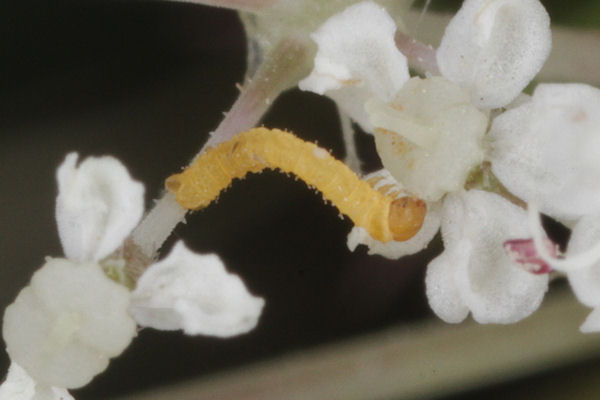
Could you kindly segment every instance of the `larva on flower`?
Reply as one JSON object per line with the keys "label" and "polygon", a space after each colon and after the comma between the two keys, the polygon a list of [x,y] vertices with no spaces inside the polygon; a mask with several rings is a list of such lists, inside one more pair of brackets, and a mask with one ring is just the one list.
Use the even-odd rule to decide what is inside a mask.
{"label": "larva on flower", "polygon": [[277,169],[287,173],[292,173],[309,185],[316,188],[357,226],[364,228],[372,237],[382,242],[407,240],[418,232],[423,222],[426,211],[426,205],[422,200],[412,197],[398,197],[398,192],[386,193],[387,187],[377,190],[368,183],[357,177],[346,165],[332,157],[329,152],[312,143],[303,141],[292,134],[276,129],[257,128],[238,134],[232,139],[206,151],[181,173],[170,176],[165,183],[167,189],[175,194],[178,203],[186,209],[195,210],[204,208],[217,198],[220,192],[228,187],[234,178],[243,178],[248,172],[259,172],[265,169]]}

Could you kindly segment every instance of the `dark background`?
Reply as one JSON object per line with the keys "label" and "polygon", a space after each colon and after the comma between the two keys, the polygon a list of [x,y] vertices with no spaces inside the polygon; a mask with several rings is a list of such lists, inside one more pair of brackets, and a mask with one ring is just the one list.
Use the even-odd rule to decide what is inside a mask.
{"label": "dark background", "polygon": [[[111,154],[124,161],[134,177],[146,184],[147,204],[160,195],[164,178],[188,162],[237,96],[236,82],[242,83],[245,69],[245,39],[241,25],[232,11],[178,3],[133,1],[78,1],[5,1],[0,4],[0,192],[0,310],[10,303],[47,256],[62,255],[54,221],[55,169],[69,151],[78,151],[81,156]],[[237,182],[207,210],[194,214],[172,235],[198,251],[219,253],[230,270],[240,274],[252,292],[268,301],[258,327],[252,333],[230,340],[188,336],[143,329],[128,350],[89,386],[73,393],[80,400],[103,399],[148,387],[190,378],[320,344],[431,316],[423,292],[424,267],[442,248],[438,238],[425,252],[396,262],[369,256],[363,247],[350,254],[344,243],[352,224],[302,183],[271,171]],[[333,151],[334,156],[343,157],[336,110],[329,100],[294,90],[280,97],[264,120],[265,126],[286,128]],[[570,23],[577,2],[547,1],[551,13]],[[358,139],[369,169],[379,164],[369,137],[361,134]],[[0,353],[0,371],[5,371],[9,363],[5,353]],[[448,1],[433,4],[455,7],[459,2]]]}

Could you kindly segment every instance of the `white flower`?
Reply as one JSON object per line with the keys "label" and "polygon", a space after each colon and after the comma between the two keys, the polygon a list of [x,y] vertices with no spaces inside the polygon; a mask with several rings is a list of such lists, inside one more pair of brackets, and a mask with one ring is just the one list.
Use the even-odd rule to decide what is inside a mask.
{"label": "white flower", "polygon": [[137,286],[132,295],[131,313],[140,325],[166,330],[183,329],[186,334],[200,334],[224,337],[234,336],[252,330],[256,325],[264,304],[264,300],[253,296],[248,292],[238,276],[227,272],[221,260],[215,255],[201,255],[190,252],[182,242],[178,242],[165,260],[151,265],[138,281]]}
{"label": "white flower", "polygon": [[448,25],[437,52],[438,65],[442,75],[466,89],[470,94],[475,105],[481,108],[490,109],[505,106],[518,96],[539,71],[550,53],[551,45],[550,18],[539,0],[465,0],[461,8]]}
{"label": "white flower", "polygon": [[490,131],[492,150],[490,156],[493,172],[510,191],[528,203],[535,203],[542,212],[559,219],[575,220],[585,215],[600,214],[600,129],[600,90],[584,84],[540,84],[529,101],[496,117]]}
{"label": "white flower", "polygon": [[[348,246],[352,251],[359,243],[369,246],[369,254],[378,254],[393,259],[416,253],[426,247],[441,225],[445,251],[430,262],[427,268],[426,291],[430,306],[437,315],[445,321],[451,323],[461,322],[471,311],[475,320],[481,323],[511,323],[526,317],[538,308],[547,289],[548,275],[533,275],[522,265],[514,260],[504,248],[505,241],[530,237],[525,211],[496,194],[478,190],[455,192],[447,195],[441,203],[428,203],[428,214],[420,231],[412,238],[404,242],[381,243],[360,228],[354,228],[348,237]],[[388,175],[381,171],[366,178],[384,176],[378,185],[401,187]]]}
{"label": "white flower", "polygon": [[442,214],[442,234],[445,248],[444,252],[429,264],[426,279],[427,296],[431,307],[438,316],[448,322],[461,322],[470,310],[475,320],[481,323],[512,323],[526,317],[538,308],[547,289],[548,276],[531,274],[512,261],[503,248],[504,242],[509,239],[525,237],[529,235],[526,212],[498,195],[478,190],[449,194],[444,202]]}
{"label": "white flower", "polygon": [[129,344],[136,333],[136,325],[127,311],[130,298],[128,289],[110,280],[96,263],[79,263],[64,259],[51,259],[33,275],[30,285],[22,290],[15,301],[4,311],[3,336],[11,359],[19,364],[38,382],[46,385],[67,388],[77,388],[85,385],[98,373],[106,368],[110,358],[119,355]]}
{"label": "white flower", "polygon": [[343,111],[349,115],[367,131],[373,131],[363,106],[368,99],[374,97],[386,102],[390,100],[409,78],[408,65],[405,57],[397,48],[394,41],[396,26],[394,21],[380,5],[370,1],[365,1],[351,6],[339,13],[332,16],[311,36],[318,46],[318,50],[314,63],[314,68],[310,75],[299,83],[299,89],[327,95],[335,100]]}
{"label": "white flower", "polygon": [[6,380],[0,387],[0,400],[74,400],[66,390],[54,387],[45,386],[35,381],[17,364],[13,362],[10,366]]}

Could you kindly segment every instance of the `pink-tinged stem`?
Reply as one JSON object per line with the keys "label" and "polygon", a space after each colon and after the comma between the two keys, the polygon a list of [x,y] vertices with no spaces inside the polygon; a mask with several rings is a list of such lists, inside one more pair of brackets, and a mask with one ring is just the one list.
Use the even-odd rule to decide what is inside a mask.
{"label": "pink-tinged stem", "polygon": [[434,75],[438,75],[440,74],[436,58],[436,51],[431,47],[399,31],[397,31],[395,35],[395,43],[399,50],[407,57],[409,65],[421,72],[428,73]]}
{"label": "pink-tinged stem", "polygon": [[231,9],[240,11],[257,12],[263,9],[271,6],[280,0],[170,0],[173,1],[191,3]]}
{"label": "pink-tinged stem", "polygon": [[[515,239],[506,241],[503,246],[509,258],[514,262],[527,271],[536,274],[545,274],[552,271],[552,267],[541,258],[536,247],[533,239],[529,238],[530,239]],[[548,238],[545,238],[543,242],[544,246],[549,254],[553,257],[557,257],[559,253],[558,246]]]}
{"label": "pink-tinged stem", "polygon": [[[307,54],[307,47],[297,40],[286,39],[281,41],[265,59],[252,78],[248,80],[232,108],[209,139],[196,156],[197,157],[207,148],[230,139],[236,134],[254,127],[278,95],[283,91],[297,83],[303,73],[305,59]],[[187,211],[177,203],[173,195],[168,192],[158,200],[131,235],[131,239],[126,242],[124,253],[136,255],[133,259],[128,260],[129,275],[135,278],[140,274],[177,225],[184,220]]]}
{"label": "pink-tinged stem", "polygon": [[213,147],[218,144],[229,140],[238,133],[254,127],[280,93],[297,83],[303,70],[304,59],[308,50],[303,43],[293,40],[282,40],[267,56],[252,78],[248,79],[239,96],[231,109],[203,147],[200,153],[207,147]]}

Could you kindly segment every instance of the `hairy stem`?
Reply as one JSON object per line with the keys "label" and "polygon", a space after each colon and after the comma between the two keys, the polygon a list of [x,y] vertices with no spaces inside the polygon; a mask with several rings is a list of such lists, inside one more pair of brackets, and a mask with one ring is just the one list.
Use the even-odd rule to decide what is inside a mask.
{"label": "hairy stem", "polygon": [[299,79],[298,74],[307,50],[302,42],[291,39],[287,39],[280,42],[265,59],[252,78],[248,79],[238,98],[229,112],[198,154],[202,153],[205,148],[214,146],[230,139],[238,133],[255,126],[281,92],[296,84]]}
{"label": "hairy stem", "polygon": [[[194,158],[196,158],[208,148],[230,139],[237,133],[254,127],[269,107],[273,100],[283,91],[296,84],[302,73],[301,69],[308,49],[302,42],[291,39],[284,39],[265,58],[253,77],[249,79],[231,109],[216,130]],[[187,211],[179,205],[171,193],[165,193],[163,197],[158,200],[131,235],[131,240],[127,242],[125,246],[135,246],[137,249],[127,249],[126,254],[140,254],[150,259],[154,257],[157,251],[178,224],[184,220]],[[139,275],[140,264],[132,260],[132,267],[136,268],[134,275]]]}

